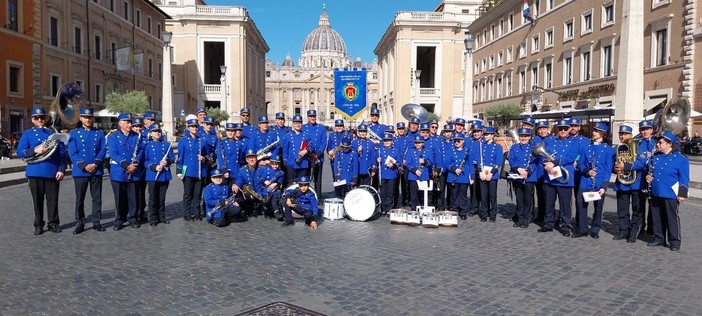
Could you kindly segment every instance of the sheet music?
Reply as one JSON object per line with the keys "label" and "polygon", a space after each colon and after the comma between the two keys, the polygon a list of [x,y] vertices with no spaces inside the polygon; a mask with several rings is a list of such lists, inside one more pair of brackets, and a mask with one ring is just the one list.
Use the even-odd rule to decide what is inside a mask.
{"label": "sheet music", "polygon": [[671,187],[671,188],[674,192],[676,196],[678,196],[679,188],[679,182],[674,183]]}
{"label": "sheet music", "polygon": [[551,180],[557,179],[561,177],[562,177],[562,172],[561,168],[560,168],[556,166],[551,170],[554,170],[556,174],[548,173],[550,181]]}

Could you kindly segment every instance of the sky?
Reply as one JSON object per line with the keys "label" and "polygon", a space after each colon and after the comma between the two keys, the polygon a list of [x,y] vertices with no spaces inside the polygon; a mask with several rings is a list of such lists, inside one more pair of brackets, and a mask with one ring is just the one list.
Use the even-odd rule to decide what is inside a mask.
{"label": "sky", "polygon": [[353,62],[359,55],[363,62],[369,63],[376,59],[373,51],[397,13],[401,11],[433,11],[441,0],[354,0],[350,1],[332,0],[204,0],[209,5],[242,6],[246,8],[264,38],[270,49],[266,57],[273,61],[281,63],[289,52],[296,65],[301,52],[302,45],[307,35],[316,28],[324,5],[330,20],[331,27],[340,34],[346,45],[349,57]]}

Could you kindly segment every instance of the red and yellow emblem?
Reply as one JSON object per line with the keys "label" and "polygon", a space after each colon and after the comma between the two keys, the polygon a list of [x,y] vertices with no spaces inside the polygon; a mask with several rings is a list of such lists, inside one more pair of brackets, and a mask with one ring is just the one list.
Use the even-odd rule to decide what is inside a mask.
{"label": "red and yellow emblem", "polygon": [[349,101],[353,101],[357,98],[358,94],[358,88],[354,86],[354,82],[348,82],[345,88],[344,89],[344,97]]}

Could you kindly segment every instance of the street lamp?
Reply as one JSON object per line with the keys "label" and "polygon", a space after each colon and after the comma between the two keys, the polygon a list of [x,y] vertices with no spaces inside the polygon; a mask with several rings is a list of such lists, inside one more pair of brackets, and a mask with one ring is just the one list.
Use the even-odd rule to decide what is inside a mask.
{"label": "street lamp", "polygon": [[170,43],[172,39],[172,33],[164,31],[160,34],[164,43],[163,53],[162,96],[162,119],[164,132],[168,141],[173,141],[175,136],[174,129],[174,113],[172,97],[172,93],[171,62],[171,58]]}
{"label": "street lamp", "polygon": [[221,79],[220,77],[221,83],[221,107],[226,113],[230,113],[229,109],[227,107],[227,102],[226,97],[227,99],[226,82],[226,74],[227,66],[225,65],[221,65],[220,67],[221,75]]}
{"label": "street lamp", "polygon": [[462,116],[467,120],[472,120],[473,116],[472,109],[473,105],[472,101],[473,97],[472,84],[472,71],[473,61],[472,54],[474,46],[474,39],[470,33],[465,33],[464,44],[465,48],[464,57],[465,66],[464,77],[464,88],[463,105]]}
{"label": "street lamp", "polygon": [[420,100],[420,82],[421,70],[418,69],[414,71],[416,83],[415,88],[416,88],[415,97],[416,97],[415,102],[417,104],[419,104]]}

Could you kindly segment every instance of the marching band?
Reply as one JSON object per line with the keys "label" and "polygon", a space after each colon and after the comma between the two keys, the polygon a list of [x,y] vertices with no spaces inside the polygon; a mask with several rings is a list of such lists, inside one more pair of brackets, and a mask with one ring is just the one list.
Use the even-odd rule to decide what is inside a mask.
{"label": "marching band", "polygon": [[[582,123],[579,119],[561,119],[555,124],[556,136],[551,136],[549,122],[524,118],[520,128],[510,131],[513,141],[505,148],[495,140],[495,128],[460,118],[449,121],[440,131],[438,121],[422,122],[416,117],[389,127],[379,123],[379,110],[371,109],[369,122],[358,126],[356,135],[345,130],[345,120],[335,120],[333,131],[327,136],[326,128],[316,121],[316,110],[308,111],[305,125],[300,115],[293,115],[291,127],[286,127],[284,113],[275,113],[275,125],[270,127],[267,115],[258,117],[258,130],[250,124],[250,109],[241,109],[241,123],[226,123],[224,136],[220,139],[213,120],[202,107],[196,110],[196,118],[187,121],[187,130],[177,143],[177,151],[166,141],[151,112],[140,119],[124,112],[118,116],[118,129],[107,136],[93,126],[93,109],[80,109],[80,126],[71,132],[66,149],[60,141],[48,155],[46,142],[53,133],[44,126],[46,111],[36,107],[32,112],[33,129],[23,134],[17,155],[28,160],[27,175],[35,209],[35,234],[42,234],[44,229],[43,204],[46,196],[48,211],[48,230],[60,232],[57,206],[58,194],[67,156],[72,160],[76,199],[75,214],[77,223],[74,234],[85,231],[84,201],[88,187],[91,191],[93,228],[100,232],[103,161],[109,153],[109,173],[116,204],[114,230],[120,230],[125,222],[134,228],[140,228],[141,196],[148,186],[148,221],[151,226],[169,223],[165,210],[165,199],[171,177],[171,165],[175,163],[175,174],[183,183],[182,214],[185,221],[206,220],[219,227],[257,215],[280,219],[283,226],[294,225],[294,214],[300,215],[313,230],[317,228],[324,161],[328,156],[335,197],[343,200],[359,187],[374,196],[375,212],[368,219],[386,216],[394,209],[409,206],[411,211],[430,205],[438,211],[453,211],[462,220],[477,214],[482,222],[495,222],[497,217],[497,186],[501,179],[506,179],[516,197],[514,227],[528,228],[530,223],[542,224],[538,232],[558,230],[563,236],[599,238],[605,193],[613,173],[617,175],[613,187],[617,197],[618,232],[613,239],[635,242],[639,233],[647,228],[654,237],[649,246],[667,245],[676,252],[680,247],[679,203],[686,199],[689,182],[689,161],[673,147],[678,139],[671,131],[663,131],[655,143],[652,122],[645,120],[639,124],[639,135],[634,140],[631,126],[622,125],[618,130],[620,142],[633,145],[618,149],[604,143],[610,127],[602,122],[594,123],[589,140],[578,133]],[[576,222],[571,224],[572,196],[575,200]],[[592,222],[588,224],[588,207],[591,202],[594,207]],[[644,224],[646,200],[650,206],[649,218]]]}

